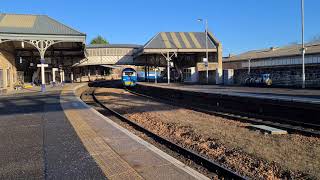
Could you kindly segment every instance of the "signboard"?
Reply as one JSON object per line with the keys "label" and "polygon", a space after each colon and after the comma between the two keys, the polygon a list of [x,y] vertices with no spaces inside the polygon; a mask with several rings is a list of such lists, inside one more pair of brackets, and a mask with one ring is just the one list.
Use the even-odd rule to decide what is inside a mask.
{"label": "signboard", "polygon": [[208,59],[207,58],[203,58],[203,60],[205,67],[208,67]]}
{"label": "signboard", "polygon": [[48,64],[37,64],[37,67],[42,67],[40,68],[44,67],[48,67]]}

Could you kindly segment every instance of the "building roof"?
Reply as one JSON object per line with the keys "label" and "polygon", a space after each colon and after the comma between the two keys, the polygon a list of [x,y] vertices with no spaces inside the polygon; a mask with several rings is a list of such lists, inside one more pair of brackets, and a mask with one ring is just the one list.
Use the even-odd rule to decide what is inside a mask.
{"label": "building roof", "polygon": [[[204,32],[161,32],[156,35],[144,45],[144,49],[206,49],[206,33]],[[208,44],[208,48],[210,49],[214,49],[216,48],[213,42],[212,43],[212,38],[210,34],[209,33]]]}
{"label": "building roof", "polygon": [[93,48],[138,48],[142,47],[142,45],[132,44],[88,44],[90,45],[86,45],[87,50],[88,49]]}
{"label": "building roof", "polygon": [[[293,45],[282,47],[272,47],[267,49],[255,50],[249,51],[238,55],[230,56],[224,59],[226,61],[237,61],[253,59],[258,59],[275,58],[280,57],[297,56],[301,55],[301,45],[297,44],[298,45]],[[306,44],[306,54],[315,54],[320,53],[320,44],[319,42],[317,43],[312,43]]]}
{"label": "building roof", "polygon": [[36,15],[14,14],[6,14],[0,13],[0,34],[30,34],[35,35],[33,34],[40,35],[60,35],[85,36],[85,34],[71,28],[45,15]]}

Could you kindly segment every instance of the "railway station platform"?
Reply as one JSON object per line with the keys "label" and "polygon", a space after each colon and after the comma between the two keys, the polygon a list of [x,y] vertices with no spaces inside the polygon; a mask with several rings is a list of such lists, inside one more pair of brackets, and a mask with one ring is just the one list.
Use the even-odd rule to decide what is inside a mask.
{"label": "railway station platform", "polygon": [[167,83],[160,83],[154,84],[156,83],[139,82],[138,84],[145,86],[159,87],[164,88],[179,90],[194,92],[207,93],[215,94],[220,95],[226,95],[233,96],[246,97],[264,99],[268,99],[284,101],[288,101],[308,103],[320,104],[320,91],[313,89],[299,89],[277,88],[251,87],[230,86],[212,85],[187,85],[175,83],[171,83],[169,86]]}
{"label": "railway station platform", "polygon": [[70,84],[63,87],[53,88],[44,93],[36,91],[30,92],[20,93],[16,95],[0,96],[0,179],[113,179],[208,179],[203,175],[192,169],[150,144],[146,142],[99,113],[83,102],[75,94],[77,88],[83,86],[83,84]]}
{"label": "railway station platform", "polygon": [[273,122],[301,126],[314,129],[320,129],[320,121],[316,117],[320,116],[320,90],[304,89],[265,88],[251,87],[221,86],[215,85],[191,85],[171,84],[157,83],[159,84],[139,82],[135,88],[136,92],[170,101],[190,107],[202,110],[221,113],[231,114],[235,117],[240,116],[249,120],[252,122],[263,123]]}

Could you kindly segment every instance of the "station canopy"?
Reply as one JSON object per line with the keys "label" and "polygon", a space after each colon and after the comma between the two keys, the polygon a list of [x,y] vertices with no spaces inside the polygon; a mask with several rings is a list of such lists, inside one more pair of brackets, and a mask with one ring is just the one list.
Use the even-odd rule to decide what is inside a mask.
{"label": "station canopy", "polygon": [[[86,34],[79,32],[45,15],[12,14],[0,14],[0,48],[12,50],[18,56],[27,59],[36,57],[39,59],[45,59],[46,63],[54,64],[54,66],[64,64],[62,61],[69,58],[83,58],[86,36]],[[50,60],[55,60],[60,61],[54,63]],[[74,62],[68,62],[71,64]]]}
{"label": "station canopy", "polygon": [[[186,52],[206,52],[206,33],[204,32],[160,32],[155,36],[148,42],[146,44],[143,49],[143,52],[146,53],[167,52],[165,51]],[[212,40],[211,36],[209,33],[208,44],[208,50],[211,52],[216,52],[216,47]]]}
{"label": "station canopy", "polygon": [[207,49],[211,58],[216,54],[218,50],[217,45],[220,46],[220,42],[214,37],[212,33],[208,32],[207,45],[206,44],[206,32],[161,32],[157,34],[145,44],[135,56],[135,65],[142,65],[146,64],[153,65],[164,66],[167,64],[164,56],[168,53],[176,53],[178,57],[172,57],[180,61],[186,61],[191,62],[187,59],[191,59],[195,61],[191,64],[195,64],[197,60],[195,59],[200,59],[200,57],[204,57]]}

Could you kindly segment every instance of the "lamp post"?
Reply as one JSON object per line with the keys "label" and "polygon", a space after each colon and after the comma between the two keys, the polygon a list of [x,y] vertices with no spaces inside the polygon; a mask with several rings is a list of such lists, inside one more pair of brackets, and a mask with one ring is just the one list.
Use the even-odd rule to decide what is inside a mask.
{"label": "lamp post", "polygon": [[302,52],[302,88],[305,88],[305,51],[304,36],[304,0],[301,0],[301,19],[302,35],[302,50],[301,48]]}
{"label": "lamp post", "polygon": [[200,19],[198,19],[199,22],[203,22],[205,23],[206,39],[206,43],[205,41],[206,47],[206,60],[205,58],[204,62],[206,69],[206,82],[208,85],[209,81],[209,74],[208,70],[209,72],[208,67],[209,62],[208,59],[208,22],[206,18],[206,20]]}

